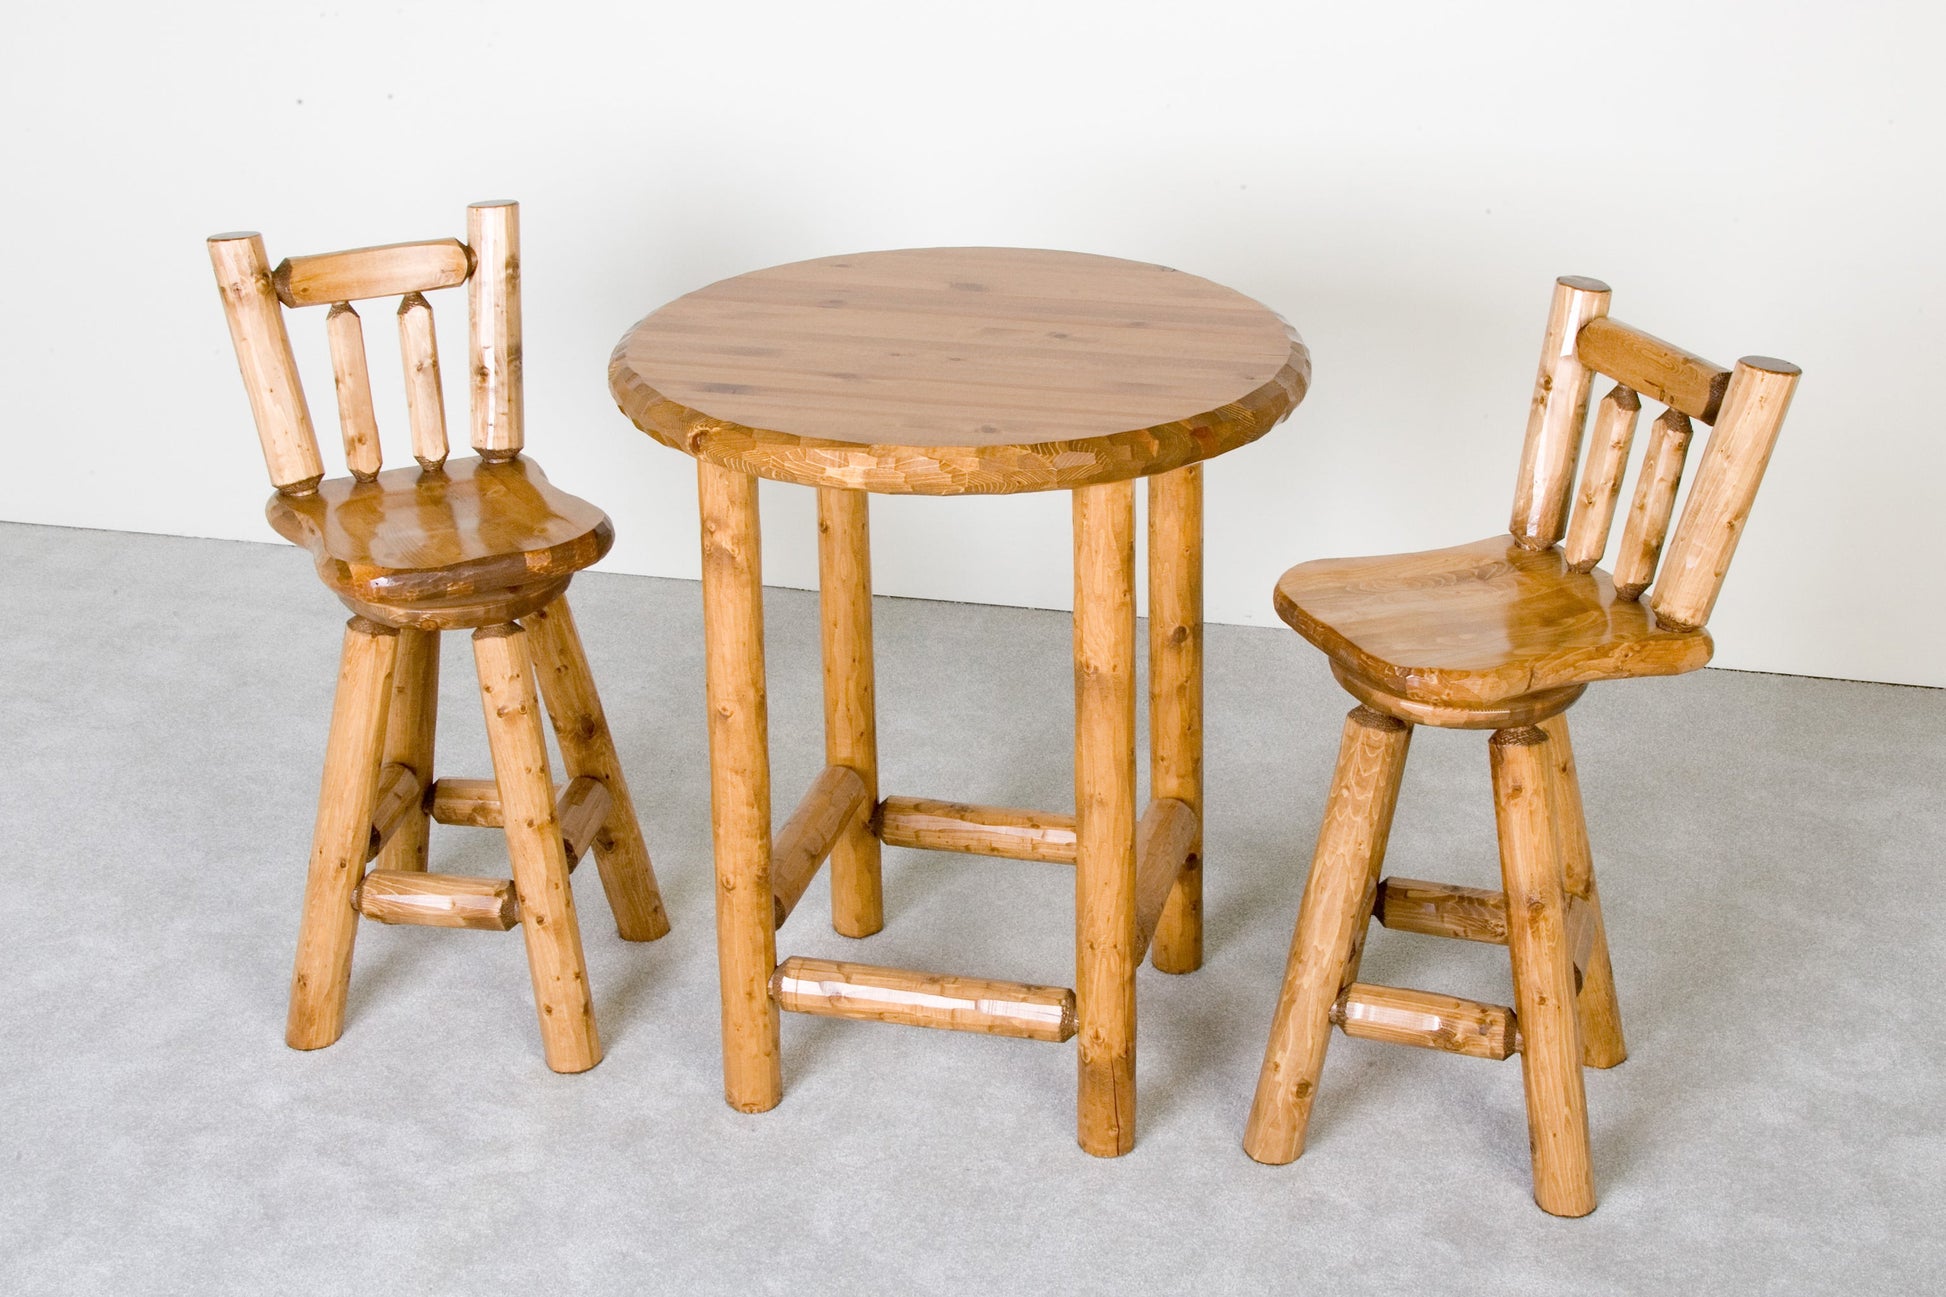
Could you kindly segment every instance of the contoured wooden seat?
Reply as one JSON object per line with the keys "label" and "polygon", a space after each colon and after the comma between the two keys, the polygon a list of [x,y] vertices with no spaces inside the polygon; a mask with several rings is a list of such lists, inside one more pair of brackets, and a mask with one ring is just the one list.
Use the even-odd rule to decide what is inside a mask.
{"label": "contoured wooden seat", "polygon": [[[1592,682],[1693,671],[1709,661],[1713,644],[1704,629],[1799,378],[1795,365],[1749,356],[1730,371],[1607,317],[1610,289],[1598,281],[1568,276],[1555,289],[1508,534],[1431,552],[1301,563],[1278,580],[1274,604],[1285,621],[1329,656],[1336,677],[1361,703],[1349,714],[1246,1133],[1245,1150],[1258,1161],[1283,1164],[1300,1156],[1332,1025],[1356,1036],[1495,1059],[1521,1055],[1537,1204],[1554,1215],[1582,1216],[1596,1206],[1581,1066],[1614,1067],[1626,1054],[1565,711]],[[1504,891],[1380,876],[1411,733],[1415,725],[1494,730],[1489,744]],[[1516,1004],[1500,1006],[1357,980],[1369,919],[1391,929],[1508,946]],[[1653,424],[1611,576],[1598,566],[1606,549],[1644,396],[1667,407]],[[1674,537],[1663,555],[1694,419],[1715,425]],[[1599,405],[1578,491],[1574,482],[1594,373],[1617,380]]]}
{"label": "contoured wooden seat", "polygon": [[[357,920],[523,932],[547,1062],[557,1072],[585,1071],[601,1059],[569,873],[592,848],[622,938],[646,942],[667,933],[669,923],[565,592],[574,573],[595,563],[612,545],[612,525],[597,507],[552,487],[524,449],[517,205],[499,201],[469,207],[467,241],[443,239],[292,258],[272,269],[256,233],[214,235],[208,247],[275,492],[266,511],[277,532],[312,552],[321,579],[354,613],[345,635],[292,984],[286,1040],[300,1050],[327,1046],[341,1035]],[[491,780],[433,778],[440,631],[470,628],[495,776]],[[415,467],[383,471],[361,321],[352,301],[399,296],[397,315]],[[326,480],[282,311],[328,304],[326,321],[349,477]],[[478,456],[449,461],[440,370],[427,292],[469,287],[471,442]],[[429,821],[504,828],[514,878],[497,880],[427,873]],[[541,725],[543,699],[570,778],[556,789]]]}

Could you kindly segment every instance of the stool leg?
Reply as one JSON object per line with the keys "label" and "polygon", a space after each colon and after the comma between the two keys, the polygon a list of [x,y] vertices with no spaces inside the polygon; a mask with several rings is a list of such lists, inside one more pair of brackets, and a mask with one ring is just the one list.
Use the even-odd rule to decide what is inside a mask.
{"label": "stool leg", "polygon": [[472,638],[490,751],[503,811],[503,821],[547,1065],[557,1072],[581,1072],[598,1064],[601,1054],[561,832],[526,633],[511,623],[478,628]]}
{"label": "stool leg", "polygon": [[1361,705],[1347,716],[1333,778],[1244,1139],[1245,1153],[1259,1162],[1283,1165],[1303,1152],[1307,1126],[1331,1032],[1330,1012],[1345,983],[1352,980],[1373,904],[1411,737],[1411,726]]}
{"label": "stool leg", "polygon": [[328,1046],[341,1036],[358,912],[352,907],[369,848],[381,753],[398,644],[397,631],[355,616],[347,624],[328,739],[289,1002],[286,1041],[291,1047],[308,1050]]}
{"label": "stool leg", "polygon": [[1202,965],[1203,560],[1202,465],[1198,463],[1149,478],[1148,513],[1151,797],[1181,799],[1197,814],[1198,831],[1187,862],[1170,893],[1152,940],[1152,965],[1165,973],[1188,973]]}
{"label": "stool leg", "polygon": [[867,791],[859,810],[841,833],[830,854],[833,928],[842,935],[864,938],[881,930],[884,924],[880,844],[872,829],[878,799],[868,502],[866,492],[823,488],[818,489],[821,616],[827,763],[849,767],[858,774]]}
{"label": "stool leg", "polygon": [[1489,743],[1517,1015],[1523,1038],[1521,1059],[1532,1152],[1535,1202],[1554,1215],[1581,1216],[1593,1211],[1595,1202],[1571,956],[1567,943],[1564,888],[1552,794],[1554,753],[1547,733],[1536,726],[1496,731]]}
{"label": "stool leg", "polygon": [[778,1009],[768,993],[776,958],[771,859],[771,818],[757,477],[698,461],[713,837],[717,884],[716,908],[726,1101],[736,1109],[753,1113],[773,1108],[782,1097]]}
{"label": "stool leg", "polygon": [[1135,1131],[1135,762],[1134,490],[1132,481],[1085,486],[1072,491],[1075,568],[1074,654],[1076,714],[1075,767],[1077,830],[1076,887],[1077,1020],[1079,1041],[1078,1140],[1084,1150],[1097,1156],[1116,1156],[1133,1148]]}
{"label": "stool leg", "polygon": [[1554,803],[1559,819],[1564,880],[1567,895],[1582,900],[1589,908],[1594,934],[1577,1001],[1582,1043],[1582,1064],[1607,1069],[1624,1062],[1627,1054],[1596,882],[1577,771],[1565,712],[1541,723],[1540,728],[1548,734],[1553,750]]}
{"label": "stool leg", "polygon": [[612,797],[611,809],[592,845],[599,873],[620,935],[629,941],[652,941],[668,933],[670,925],[657,886],[653,868],[589,665],[568,603],[564,595],[525,619],[541,694],[558,740],[568,778],[587,776],[600,780]]}
{"label": "stool leg", "polygon": [[[439,670],[439,632],[407,628],[399,629],[388,723],[381,764],[399,764],[411,769],[428,789],[433,781]],[[430,818],[423,802],[407,811],[404,819],[386,843],[376,864],[379,869],[424,872],[428,866]]]}

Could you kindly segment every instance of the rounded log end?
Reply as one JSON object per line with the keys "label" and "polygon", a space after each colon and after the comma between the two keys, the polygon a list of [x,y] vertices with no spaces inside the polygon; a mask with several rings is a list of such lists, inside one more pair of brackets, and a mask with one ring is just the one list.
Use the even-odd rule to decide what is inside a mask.
{"label": "rounded log end", "polygon": [[213,234],[207,238],[206,242],[212,245],[231,242],[257,240],[261,238],[261,232],[252,230],[238,230]]}
{"label": "rounded log end", "polygon": [[489,199],[487,200],[478,200],[468,203],[469,209],[518,207],[518,201],[511,199]]}
{"label": "rounded log end", "polygon": [[1557,284],[1582,292],[1599,293],[1612,293],[1611,287],[1603,281],[1591,277],[1575,275],[1564,275],[1557,277]]}
{"label": "rounded log end", "polygon": [[1790,362],[1778,358],[1760,355],[1742,356],[1737,363],[1741,367],[1784,376],[1796,376],[1801,374],[1800,367]]}

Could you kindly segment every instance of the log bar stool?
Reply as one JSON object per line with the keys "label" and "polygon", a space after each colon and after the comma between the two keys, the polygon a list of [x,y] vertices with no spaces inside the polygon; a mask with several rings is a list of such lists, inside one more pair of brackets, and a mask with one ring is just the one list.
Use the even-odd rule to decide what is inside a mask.
{"label": "log bar stool", "polygon": [[[720,282],[665,306],[626,334],[611,359],[611,388],[624,414],[653,437],[698,459],[726,1098],[738,1110],[765,1111],[780,1101],[779,1009],[1057,1041],[1079,1035],[1079,1142],[1090,1154],[1119,1155],[1134,1145],[1134,971],[1153,938],[1156,968],[1185,973],[1201,964],[1201,461],[1257,439],[1299,404],[1309,380],[1308,352],[1278,316],[1237,293],[1169,269],[1065,252],[932,248],[805,261]],[[1074,492],[1075,816],[878,794],[866,492],[949,495],[1056,490]],[[775,934],[829,855],[836,931],[861,938],[883,927],[879,843],[1074,865],[1077,984],[1075,990],[776,955]],[[818,488],[827,767],[772,841],[757,496],[759,476]],[[1150,477],[1152,802],[1137,823],[1135,764],[1134,481]]]}
{"label": "log bar stool", "polygon": [[[1581,1216],[1595,1207],[1581,1066],[1614,1067],[1626,1056],[1565,712],[1592,681],[1679,674],[1703,667],[1713,652],[1707,621],[1799,377],[1795,365],[1748,356],[1729,371],[1608,317],[1609,287],[1571,276],[1556,284],[1518,478],[1510,535],[1425,553],[1310,562],[1285,572],[1274,593],[1279,615],[1329,656],[1336,678],[1361,702],[1349,715],[1245,1138],[1245,1151],[1263,1163],[1288,1163],[1300,1154],[1332,1023],[1350,1035],[1495,1059],[1521,1054],[1537,1204],[1554,1215]],[[1504,892],[1379,876],[1413,726],[1493,730],[1489,744]],[[1513,1009],[1356,981],[1368,918],[1390,929],[1506,945],[1512,961]],[[1605,551],[1643,395],[1667,407],[1653,424],[1612,576],[1596,567]],[[1715,425],[1658,580],[1656,573],[1694,420]],[[1618,380],[1600,403],[1578,493],[1573,484],[1594,373]]]}
{"label": "log bar stool", "polygon": [[[454,928],[523,929],[548,1066],[565,1073],[590,1069],[601,1057],[568,873],[591,845],[621,936],[647,942],[669,930],[653,872],[565,594],[571,576],[607,553],[613,529],[601,510],[551,487],[535,462],[524,458],[517,205],[493,201],[468,208],[468,242],[448,239],[293,258],[271,269],[257,233],[218,234],[208,245],[271,478],[270,523],[282,536],[311,550],[321,579],[351,610],[334,704],[289,1007],[287,1042],[300,1050],[328,1046],[341,1035],[357,918]],[[495,779],[432,778],[440,631],[471,628]],[[415,467],[382,471],[360,318],[350,301],[400,295],[398,321]],[[326,323],[350,478],[326,479],[280,308],[329,305]],[[440,373],[427,291],[470,285],[472,443],[479,456],[448,463]],[[428,820],[504,828],[514,877],[511,882],[427,873]],[[552,720],[570,779],[557,798],[542,731],[540,698]]]}

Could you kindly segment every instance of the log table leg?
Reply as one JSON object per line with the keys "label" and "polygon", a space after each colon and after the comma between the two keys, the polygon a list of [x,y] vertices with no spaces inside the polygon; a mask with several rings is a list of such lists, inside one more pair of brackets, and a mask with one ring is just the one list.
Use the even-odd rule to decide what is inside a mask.
{"label": "log table leg", "polygon": [[355,616],[347,624],[329,732],[288,1010],[286,1042],[297,1050],[328,1046],[341,1036],[358,915],[353,903],[369,847],[398,637],[394,629]]}
{"label": "log table leg", "polygon": [[567,778],[593,777],[607,789],[612,803],[592,843],[598,869],[620,936],[629,941],[655,941],[670,929],[648,851],[578,631],[564,595],[524,620],[531,636],[539,686],[560,747]]}
{"label": "log table leg", "polygon": [[490,749],[542,1038],[548,1066],[558,1073],[588,1071],[602,1059],[544,733],[527,633],[513,623],[480,627],[473,633],[473,646]]}
{"label": "log table leg", "polygon": [[1545,1211],[1560,1216],[1583,1216],[1595,1209],[1595,1199],[1571,953],[1568,942],[1565,893],[1553,807],[1552,743],[1543,729],[1530,727],[1496,731],[1489,743],[1518,1022],[1522,1033],[1521,1058],[1532,1154],[1535,1202]]}
{"label": "log table leg", "polygon": [[1198,463],[1150,478],[1148,510],[1151,798],[1181,800],[1196,814],[1197,829],[1188,860],[1172,888],[1153,938],[1152,965],[1165,973],[1188,973],[1202,964],[1203,566],[1203,508],[1202,465]]}
{"label": "log table leg", "polygon": [[842,935],[864,938],[881,930],[884,924],[880,843],[871,826],[878,799],[868,493],[821,487],[818,492],[821,618],[827,765],[848,767],[858,775],[865,788],[864,800],[835,843],[830,854],[833,928]]}
{"label": "log table leg", "polygon": [[716,905],[726,1101],[747,1113],[770,1109],[780,1101],[779,1011],[769,992],[776,961],[775,916],[771,874],[771,818],[757,477],[698,460],[713,840],[717,883]]}
{"label": "log table leg", "polygon": [[1076,711],[1075,766],[1077,831],[1076,888],[1076,986],[1079,1045],[1078,1140],[1084,1150],[1098,1156],[1117,1156],[1133,1148],[1135,1128],[1135,765],[1134,486],[1128,481],[1080,487],[1072,492],[1075,569],[1074,654]]}
{"label": "log table leg", "polygon": [[1244,1150],[1256,1161],[1280,1165],[1294,1160],[1303,1150],[1307,1125],[1331,1032],[1330,1012],[1346,983],[1351,982],[1373,904],[1411,736],[1411,726],[1361,705],[1346,717],[1342,742],[1246,1132]]}
{"label": "log table leg", "polygon": [[[431,788],[434,781],[434,760],[439,670],[439,632],[403,627],[399,632],[389,716],[382,758],[383,765],[399,764],[412,770],[422,790]],[[405,811],[404,818],[383,846],[375,868],[383,870],[425,872],[428,860],[430,819],[423,803]]]}

